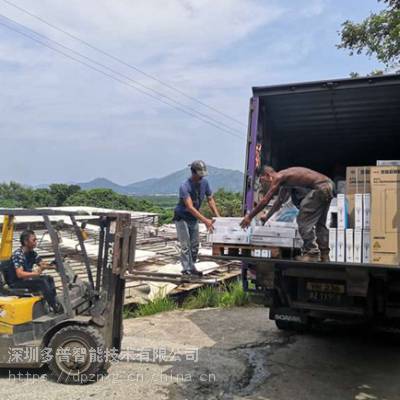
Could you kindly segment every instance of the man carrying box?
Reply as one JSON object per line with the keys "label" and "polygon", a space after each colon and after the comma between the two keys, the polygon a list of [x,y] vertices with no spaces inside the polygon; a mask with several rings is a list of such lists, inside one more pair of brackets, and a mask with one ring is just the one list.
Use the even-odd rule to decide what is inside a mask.
{"label": "man carrying box", "polygon": [[[305,189],[309,191],[301,201],[299,205],[299,213],[297,217],[297,222],[300,234],[303,240],[303,255],[295,257],[300,261],[329,261],[329,231],[326,226],[326,221],[330,203],[333,197],[334,185],[332,181],[326,176],[320,173],[307,168],[299,167],[293,167],[277,172],[272,167],[264,166],[260,181],[269,183],[269,190],[260,202],[249,214],[245,216],[240,225],[243,228],[247,228],[250,224],[252,219],[267,206],[274,195],[278,194],[281,189]],[[273,212],[277,212],[278,208],[276,205],[264,220],[271,217]],[[284,203],[279,201],[280,195],[278,198],[278,205],[280,206]]]}
{"label": "man carrying box", "polygon": [[210,186],[208,182],[204,177],[208,175],[207,168],[203,161],[199,160],[194,162],[190,165],[191,171],[191,177],[181,184],[179,191],[179,201],[174,211],[174,221],[176,226],[178,241],[180,242],[181,254],[182,274],[187,275],[193,275],[202,276],[201,271],[196,271],[195,264],[199,248],[199,226],[198,221],[204,222],[209,232],[213,232],[213,221],[207,218],[199,211],[203,200],[206,198],[210,208],[215,217],[219,217],[220,215],[214,200]]}

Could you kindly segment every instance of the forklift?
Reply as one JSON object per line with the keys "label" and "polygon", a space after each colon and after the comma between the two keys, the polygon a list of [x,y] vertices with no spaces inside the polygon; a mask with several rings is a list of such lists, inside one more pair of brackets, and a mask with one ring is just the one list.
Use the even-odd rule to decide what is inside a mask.
{"label": "forklift", "polygon": [[[85,245],[86,234],[84,224],[80,225],[78,217],[87,213],[65,211],[50,209],[0,209],[0,214],[3,218],[2,240],[0,246],[0,351],[0,368],[40,368],[47,365],[52,378],[60,383],[71,384],[84,384],[94,382],[104,375],[121,349],[125,275],[133,269],[136,245],[137,229],[132,223],[130,214],[114,212],[94,213],[89,216],[91,224],[97,225],[99,229],[97,260],[89,258]],[[61,279],[62,292],[56,296],[63,308],[62,313],[51,313],[41,293],[28,290],[11,288],[7,283],[8,269],[13,267],[11,260],[15,221],[19,217],[35,217],[48,234],[55,259],[53,263]],[[69,228],[79,243],[79,255],[85,267],[83,276],[77,276],[63,254],[55,220],[61,216],[70,220]]]}

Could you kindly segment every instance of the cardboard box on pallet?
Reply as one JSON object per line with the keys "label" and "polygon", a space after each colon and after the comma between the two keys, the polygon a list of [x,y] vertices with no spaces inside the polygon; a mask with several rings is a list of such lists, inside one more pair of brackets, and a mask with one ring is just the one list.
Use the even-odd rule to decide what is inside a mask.
{"label": "cardboard box on pallet", "polygon": [[243,230],[239,225],[242,219],[243,218],[225,217],[221,217],[219,218],[215,218],[214,223],[214,232],[208,235],[208,241],[214,243],[241,244],[250,244],[250,236],[252,227],[250,227],[246,230]]}
{"label": "cardboard box on pallet", "polygon": [[371,262],[379,264],[396,265],[400,265],[400,166],[382,166],[371,168],[371,246]]}
{"label": "cardboard box on pallet", "polygon": [[215,233],[209,234],[208,239],[209,242],[215,243],[240,244],[249,244],[250,242],[250,236],[248,232],[244,231],[242,232],[231,232]]}
{"label": "cardboard box on pallet", "polygon": [[295,246],[295,239],[291,238],[275,237],[260,236],[256,236],[252,235],[251,238],[251,244],[256,245],[268,246],[277,247],[284,247],[291,248]]}
{"label": "cardboard box on pallet", "polygon": [[265,226],[255,226],[252,230],[252,236],[261,236],[281,238],[292,238],[299,237],[299,235],[297,229],[281,227]]}

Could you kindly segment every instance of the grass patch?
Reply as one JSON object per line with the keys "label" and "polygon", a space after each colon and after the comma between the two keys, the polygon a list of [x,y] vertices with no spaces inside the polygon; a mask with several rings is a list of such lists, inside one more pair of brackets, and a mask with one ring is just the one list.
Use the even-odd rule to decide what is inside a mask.
{"label": "grass patch", "polygon": [[171,311],[178,307],[174,300],[170,297],[166,296],[167,297],[160,297],[156,298],[152,301],[146,304],[141,304],[134,312],[133,317],[140,317],[147,316],[155,314],[162,312]]}
{"label": "grass patch", "polygon": [[188,309],[195,309],[211,307],[224,307],[243,306],[249,303],[249,298],[248,293],[243,290],[241,281],[237,280],[226,285],[218,287],[210,286],[201,288],[194,294],[189,296],[183,303],[183,308]]}
{"label": "grass patch", "polygon": [[244,291],[240,280],[237,280],[221,286],[205,286],[200,288],[194,293],[188,296],[184,301],[181,307],[179,307],[175,300],[168,296],[164,297],[160,296],[156,298],[152,301],[146,304],[142,304],[135,308],[127,306],[123,309],[123,318],[133,318],[153,315],[161,312],[170,311],[180,308],[182,309],[195,309],[221,307],[238,307],[247,305],[249,302],[249,297],[248,293]]}
{"label": "grass patch", "polygon": [[224,307],[243,306],[247,305],[249,302],[249,294],[243,290],[242,282],[237,280],[227,285],[225,289],[220,296],[220,306]]}
{"label": "grass patch", "polygon": [[131,304],[124,306],[122,311],[123,319],[133,318],[135,317],[135,313],[136,307]]}
{"label": "grass patch", "polygon": [[220,302],[220,293],[218,288],[213,286],[205,286],[198,289],[196,293],[189,296],[184,302],[182,306],[185,309],[195,309],[211,307],[218,307]]}

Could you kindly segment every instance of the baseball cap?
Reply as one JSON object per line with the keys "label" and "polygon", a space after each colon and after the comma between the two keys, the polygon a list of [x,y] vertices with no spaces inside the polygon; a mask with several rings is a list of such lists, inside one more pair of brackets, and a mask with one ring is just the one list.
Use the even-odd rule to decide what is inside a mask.
{"label": "baseball cap", "polygon": [[203,177],[207,176],[208,174],[207,168],[205,163],[201,160],[198,160],[194,161],[189,165],[192,170],[195,171],[198,176]]}

